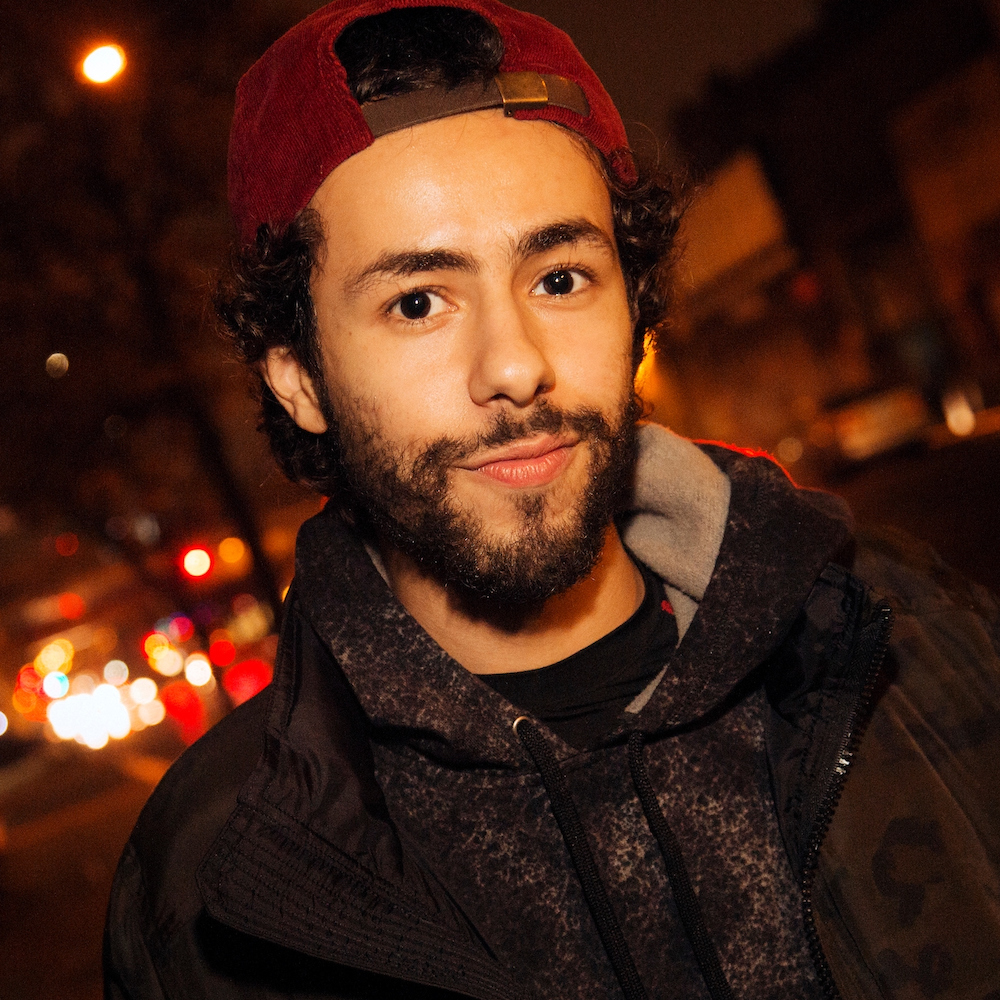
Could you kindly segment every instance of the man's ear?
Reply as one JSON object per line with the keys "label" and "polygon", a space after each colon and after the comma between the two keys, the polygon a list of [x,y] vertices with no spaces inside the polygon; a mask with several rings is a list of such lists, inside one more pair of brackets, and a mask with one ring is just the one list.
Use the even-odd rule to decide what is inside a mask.
{"label": "man's ear", "polygon": [[271,347],[268,351],[261,365],[261,373],[270,390],[300,428],[309,432],[319,434],[325,432],[329,427],[323,415],[313,381],[289,347]]}

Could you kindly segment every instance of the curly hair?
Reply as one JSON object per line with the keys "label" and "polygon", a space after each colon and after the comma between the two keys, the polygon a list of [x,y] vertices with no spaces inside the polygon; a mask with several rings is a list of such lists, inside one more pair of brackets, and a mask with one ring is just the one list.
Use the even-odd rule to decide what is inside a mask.
{"label": "curly hair", "polygon": [[[268,388],[261,375],[261,364],[271,347],[290,349],[312,379],[329,414],[310,280],[327,244],[319,214],[307,207],[281,231],[260,225],[254,244],[234,251],[228,277],[220,281],[214,303],[237,356],[251,368],[261,409],[261,429],[267,433],[273,453],[287,476],[328,496],[337,496],[344,485],[337,428],[316,435],[297,426]],[[391,11],[359,20],[343,31],[335,48],[347,72],[348,82],[359,102],[430,86],[453,86],[471,79],[488,80],[498,70],[504,47],[496,29],[477,14],[459,9],[434,7]],[[672,299],[671,277],[679,221],[686,201],[679,183],[656,165],[638,164],[636,181],[626,184],[615,175],[605,157],[575,132],[570,131],[599,168],[609,191],[616,245],[633,319],[633,369],[641,362],[647,335],[655,336],[667,317]]]}

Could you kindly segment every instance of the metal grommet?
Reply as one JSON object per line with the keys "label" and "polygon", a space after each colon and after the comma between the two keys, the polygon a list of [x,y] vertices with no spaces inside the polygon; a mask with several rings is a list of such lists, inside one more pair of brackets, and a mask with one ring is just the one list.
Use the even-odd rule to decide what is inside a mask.
{"label": "metal grommet", "polygon": [[512,724],[512,728],[516,735],[517,729],[519,723],[523,721],[530,721],[530,717],[523,715],[516,718]]}

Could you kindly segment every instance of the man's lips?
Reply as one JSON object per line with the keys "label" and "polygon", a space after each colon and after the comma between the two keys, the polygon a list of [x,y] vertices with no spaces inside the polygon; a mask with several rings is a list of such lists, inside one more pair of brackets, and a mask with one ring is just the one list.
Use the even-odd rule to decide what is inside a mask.
{"label": "man's lips", "polygon": [[476,459],[464,468],[511,487],[526,488],[544,486],[554,480],[564,469],[571,459],[576,440],[568,438],[548,436],[512,443]]}

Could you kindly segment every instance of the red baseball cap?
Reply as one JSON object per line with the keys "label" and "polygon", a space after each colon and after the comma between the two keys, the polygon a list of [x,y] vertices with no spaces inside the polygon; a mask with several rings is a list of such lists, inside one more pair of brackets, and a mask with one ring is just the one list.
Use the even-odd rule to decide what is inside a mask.
{"label": "red baseball cap", "polygon": [[[230,206],[241,243],[250,244],[262,222],[282,229],[305,207],[325,178],[344,160],[369,146],[381,134],[424,121],[487,107],[500,107],[520,120],[542,119],[560,123],[582,135],[607,157],[614,172],[627,183],[636,176],[620,115],[598,79],[566,34],[536,15],[518,11],[494,0],[334,0],[298,24],[276,41],[240,80],[230,138],[228,174]],[[333,48],[342,31],[355,20],[396,8],[455,7],[478,13],[495,26],[503,40],[505,53],[497,77],[484,89],[477,84],[448,91],[423,91],[358,105],[347,84],[345,71]]]}

